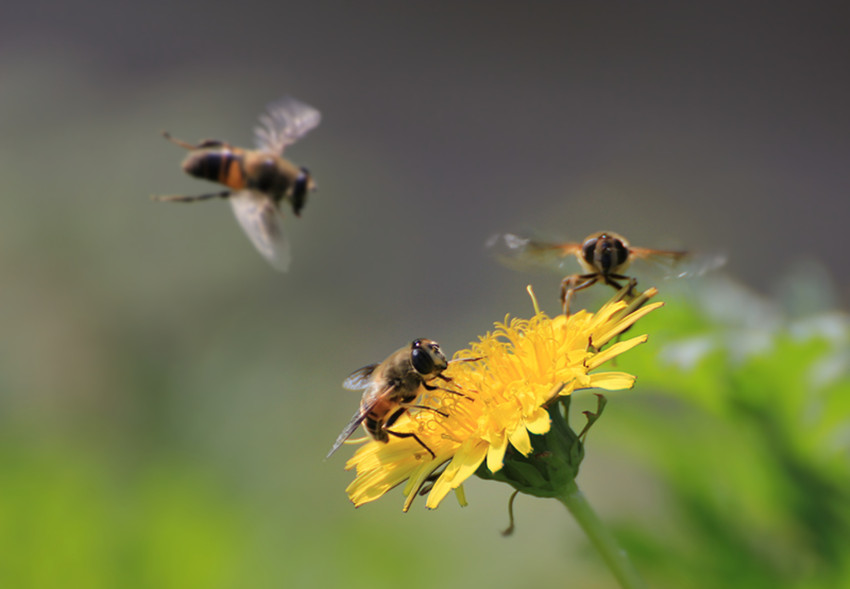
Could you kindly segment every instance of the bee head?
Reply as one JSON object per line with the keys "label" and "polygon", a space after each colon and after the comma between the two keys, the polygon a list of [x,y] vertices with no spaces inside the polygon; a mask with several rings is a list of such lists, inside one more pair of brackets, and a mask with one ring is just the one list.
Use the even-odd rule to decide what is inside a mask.
{"label": "bee head", "polygon": [[221,168],[223,163],[221,154],[214,152],[198,150],[189,153],[182,163],[182,168],[184,172],[194,177],[204,179],[215,180],[219,177]]}
{"label": "bee head", "polygon": [[294,184],[292,196],[292,207],[295,215],[299,217],[301,209],[305,206],[307,194],[311,191],[316,189],[316,184],[307,168],[301,167]]}
{"label": "bee head", "polygon": [[411,362],[414,369],[422,376],[428,378],[432,378],[437,376],[443,372],[447,367],[448,363],[439,346],[436,342],[426,339],[418,339],[411,343]]}
{"label": "bee head", "polygon": [[628,247],[625,241],[616,234],[608,233],[602,233],[584,241],[582,248],[582,256],[589,266],[601,272],[606,273],[614,271],[627,262],[629,254]]}

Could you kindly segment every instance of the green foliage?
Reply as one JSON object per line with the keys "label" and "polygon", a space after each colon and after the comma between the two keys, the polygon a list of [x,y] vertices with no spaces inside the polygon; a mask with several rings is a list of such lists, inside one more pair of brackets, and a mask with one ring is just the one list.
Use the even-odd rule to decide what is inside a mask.
{"label": "green foliage", "polygon": [[236,586],[236,567],[242,552],[236,540],[245,523],[210,480],[187,464],[158,464],[129,473],[123,468],[104,469],[105,456],[90,449],[49,445],[36,449],[4,440],[0,476],[0,586],[21,588],[86,587],[91,589],[120,587],[207,588]]}
{"label": "green foliage", "polygon": [[850,574],[850,322],[846,314],[821,313],[789,319],[781,310],[729,283],[714,282],[696,297],[668,298],[666,307],[642,320],[639,331],[651,334],[649,343],[622,358],[621,368],[638,375],[637,393],[656,396],[629,413],[616,428],[622,444],[648,462],[664,483],[666,498],[651,521],[622,525],[629,547],[659,585],[675,587],[844,587]]}

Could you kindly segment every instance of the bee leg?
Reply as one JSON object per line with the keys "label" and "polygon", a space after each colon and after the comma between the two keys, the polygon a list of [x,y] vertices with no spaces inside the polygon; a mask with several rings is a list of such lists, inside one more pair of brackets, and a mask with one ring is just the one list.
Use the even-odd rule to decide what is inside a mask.
{"label": "bee leg", "polygon": [[561,291],[560,298],[564,315],[570,316],[570,303],[574,292],[584,289],[596,283],[599,279],[599,273],[581,275],[577,274],[566,276],[561,283]]}
{"label": "bee leg", "polygon": [[[440,390],[467,398],[471,399],[471,397],[461,392],[457,391],[434,385],[428,385],[427,383],[423,383],[423,387],[427,390],[431,391],[436,390]],[[451,382],[452,379],[441,375],[437,377],[447,382]]]}
{"label": "bee leg", "polygon": [[629,297],[629,291],[623,287],[620,283],[615,280],[615,278],[619,279],[620,277],[617,275],[608,275],[603,277],[604,283],[609,286],[613,288],[617,291],[623,291],[623,293],[618,299],[622,300]]}
{"label": "bee leg", "polygon": [[[402,409],[407,409],[412,408],[428,410],[432,411],[444,417],[448,417],[448,414],[440,410],[433,407],[423,405],[407,404],[406,403],[402,405]],[[390,419],[387,422],[388,425],[392,425],[395,420],[394,418],[391,423]]]}
{"label": "bee leg", "polygon": [[[618,289],[618,293],[615,298],[619,301],[624,301],[629,304],[629,308],[633,308],[633,311],[638,309],[646,303],[647,299],[635,305],[636,300],[641,293],[636,289],[637,279],[619,275],[613,275],[613,277],[619,280],[629,280],[625,287],[607,277],[605,282]],[[619,342],[624,334],[631,329],[631,325],[616,336],[616,341]],[[613,365],[616,367],[617,357],[612,360]]]}
{"label": "bee leg", "polygon": [[230,148],[231,146],[227,143],[220,140],[208,139],[203,139],[196,147],[196,149],[211,148]]}
{"label": "bee leg", "polygon": [[174,144],[189,150],[193,150],[198,148],[184,141],[177,139],[172,136],[166,131],[162,131],[162,136]]}
{"label": "bee leg", "polygon": [[411,408],[423,409],[433,411],[444,417],[448,417],[448,414],[435,408],[423,405],[409,404],[405,403],[394,413],[387,419],[382,428],[384,432],[398,438],[414,438],[416,442],[431,454],[432,458],[436,458],[434,453],[414,432],[396,432],[389,429],[405,411]]}
{"label": "bee leg", "polygon": [[[468,358],[455,359],[449,360],[449,363],[462,362],[473,362],[483,360],[484,356]],[[440,375],[437,377],[445,380],[450,381],[451,379],[442,375]]]}
{"label": "bee leg", "polygon": [[[641,292],[636,290],[637,279],[623,275],[613,274],[605,278],[607,284],[618,290],[623,290],[624,292],[620,298],[623,300],[631,300],[637,297]],[[627,285],[624,287],[618,282],[623,280],[627,281]]]}
{"label": "bee leg", "polygon": [[387,429],[385,432],[398,438],[409,438],[411,437],[431,455],[432,459],[435,459],[436,457],[435,453],[413,432],[408,432],[404,433],[400,432],[395,432]]}
{"label": "bee leg", "polygon": [[153,200],[168,202],[193,202],[201,200],[205,200],[215,198],[226,198],[230,196],[231,192],[229,191],[222,191],[224,192],[211,193],[199,195],[180,195],[158,196],[152,196]]}
{"label": "bee leg", "polygon": [[423,496],[430,492],[433,487],[434,483],[438,480],[445,470],[445,466],[440,469],[433,472],[425,478],[422,484],[417,492],[421,496]]}

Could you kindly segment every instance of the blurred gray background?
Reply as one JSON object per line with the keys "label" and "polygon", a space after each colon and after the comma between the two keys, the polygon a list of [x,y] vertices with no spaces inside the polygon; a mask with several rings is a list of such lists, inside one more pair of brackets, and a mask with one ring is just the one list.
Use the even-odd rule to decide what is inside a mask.
{"label": "blurred gray background", "polygon": [[[30,546],[8,531],[9,559],[35,553],[54,536],[115,538],[92,550],[83,571],[105,569],[104,579],[167,587],[140,574],[173,558],[179,571],[190,561],[209,572],[210,586],[393,585],[402,573],[414,587],[445,574],[449,587],[480,581],[507,585],[585,575],[585,586],[611,586],[558,505],[521,498],[519,532],[509,541],[496,534],[506,523],[507,487],[473,481],[467,491],[472,505],[461,512],[450,497],[438,511],[401,514],[400,492],[356,511],[346,501],[345,449],[328,462],[321,460],[357,405],[357,395],[339,388],[346,375],[416,337],[432,337],[453,352],[491,327],[492,321],[531,310],[523,287],[531,280],[546,308],[555,311],[559,275],[520,275],[494,263],[482,245],[493,232],[532,230],[570,240],[600,229],[618,230],[638,245],[727,253],[727,273],[768,296],[795,264],[822,268],[832,282],[838,305],[850,301],[847,225],[850,216],[849,11],[844,3],[739,3],[275,2],[23,2],[3,7],[0,31],[0,439],[9,483],[47,489],[69,483],[83,497],[102,497],[78,523],[62,520],[80,509],[72,492],[7,498],[7,508],[44,518],[43,537],[33,531]],[[312,170],[319,184],[299,220],[287,219],[295,256],[289,275],[277,274],[256,254],[222,201],[188,205],[150,202],[150,194],[201,193],[213,186],[185,176],[178,167],[184,153],[158,135],[163,128],[189,141],[211,136],[246,146],[264,105],[287,93],[321,109],[323,124],[286,154]],[[581,481],[606,519],[646,509],[658,500],[642,474],[605,442],[600,423],[600,450],[586,464]],[[113,552],[134,554],[148,529],[166,548],[126,560]],[[186,524],[180,495],[187,505],[210,505]],[[170,489],[150,500],[149,485]],[[389,562],[376,568],[374,545]],[[425,568],[412,580],[410,562]]]}

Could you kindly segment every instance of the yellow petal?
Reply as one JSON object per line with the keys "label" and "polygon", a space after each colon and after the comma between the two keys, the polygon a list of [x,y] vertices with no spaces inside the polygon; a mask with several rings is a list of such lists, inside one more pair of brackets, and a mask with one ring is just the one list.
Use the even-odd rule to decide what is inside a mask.
{"label": "yellow petal", "polygon": [[425,480],[444,462],[434,460],[425,464],[412,475],[411,475],[403,492],[406,497],[403,507],[404,513],[408,510]]}
{"label": "yellow petal", "polygon": [[647,305],[631,313],[624,319],[615,323],[613,327],[605,325],[610,328],[594,337],[594,343],[600,346],[604,345],[609,341],[624,331],[638,320],[650,312],[662,306],[663,302],[659,302]]}
{"label": "yellow petal", "polygon": [[465,493],[463,485],[462,484],[454,489],[458,502],[461,507],[466,507],[468,504]]}
{"label": "yellow petal", "polygon": [[598,353],[594,354],[586,363],[588,370],[591,370],[634,347],[647,341],[647,336],[643,335],[622,341],[612,345]]}
{"label": "yellow petal", "polygon": [[436,508],[448,492],[458,487],[473,474],[484,460],[488,447],[484,442],[472,445],[463,445],[445,471],[437,480],[428,496],[426,504],[427,508]]}
{"label": "yellow petal", "polygon": [[548,412],[541,407],[526,424],[527,430],[534,434],[541,435],[546,433],[550,430],[551,422]]}
{"label": "yellow petal", "polygon": [[496,439],[496,441],[491,441],[491,442],[487,452],[487,467],[492,472],[496,472],[502,468],[503,464],[504,455],[507,448],[508,441],[507,437],[503,434]]}
{"label": "yellow petal", "polygon": [[633,387],[635,380],[633,375],[623,372],[604,372],[590,375],[590,386],[607,390],[616,390],[629,389]]}
{"label": "yellow petal", "polygon": [[[531,442],[526,428],[524,424],[522,424],[509,434],[509,440],[512,446],[524,456],[527,456],[532,450]],[[499,469],[501,468],[503,460],[503,454],[500,461]],[[488,468],[489,466],[489,455],[488,457]],[[490,472],[495,472],[492,468]]]}

